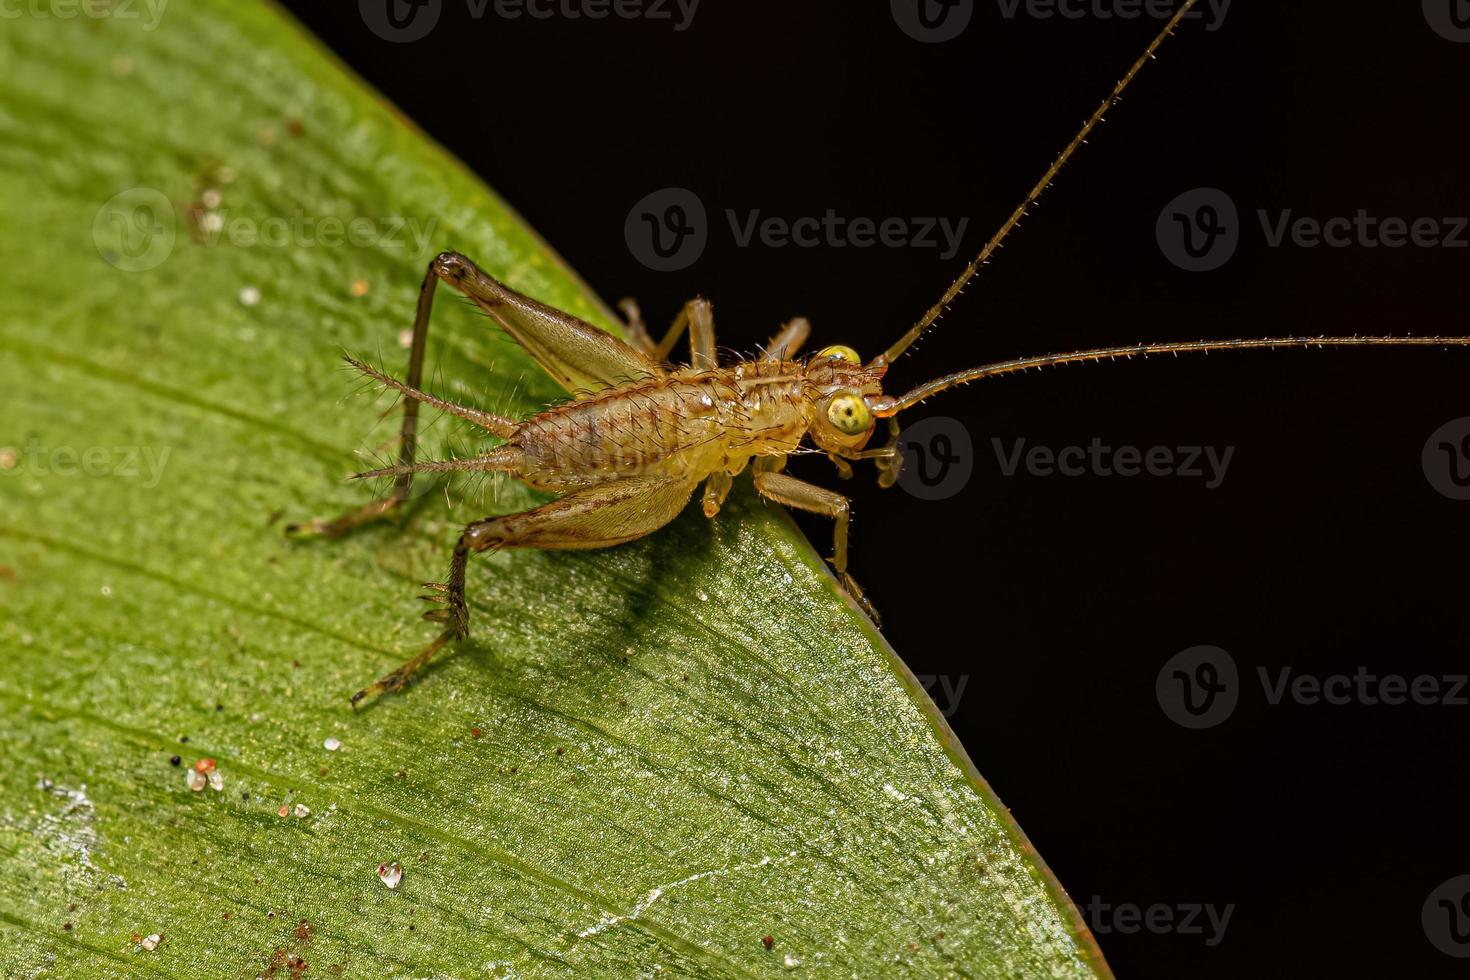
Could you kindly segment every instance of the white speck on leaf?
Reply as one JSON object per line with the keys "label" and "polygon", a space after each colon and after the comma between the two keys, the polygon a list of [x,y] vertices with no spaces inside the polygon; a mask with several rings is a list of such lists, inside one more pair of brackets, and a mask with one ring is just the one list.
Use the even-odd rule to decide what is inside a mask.
{"label": "white speck on leaf", "polygon": [[328,751],[337,752],[341,747],[341,741],[334,737],[328,737],[323,744],[324,748]]}
{"label": "white speck on leaf", "polygon": [[239,296],[239,301],[244,305],[248,307],[256,306],[261,300],[262,296],[260,289],[254,286],[248,286],[241,289]]}
{"label": "white speck on leaf", "polygon": [[396,889],[401,881],[403,874],[403,869],[398,862],[379,864],[377,874],[387,888]]}
{"label": "white speck on leaf", "polygon": [[142,940],[140,944],[144,950],[152,951],[156,949],[162,940],[160,934],[151,934]]}

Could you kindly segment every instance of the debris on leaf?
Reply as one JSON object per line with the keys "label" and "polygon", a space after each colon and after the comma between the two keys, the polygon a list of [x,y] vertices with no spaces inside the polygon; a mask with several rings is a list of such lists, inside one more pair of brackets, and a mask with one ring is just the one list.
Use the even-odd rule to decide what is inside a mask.
{"label": "debris on leaf", "polygon": [[159,934],[151,934],[141,940],[140,944],[143,949],[149,951],[153,951],[160,945],[163,937]]}
{"label": "debris on leaf", "polygon": [[336,752],[341,748],[341,741],[334,737],[329,737],[324,741],[323,746],[327,751]]}
{"label": "debris on leaf", "polygon": [[207,777],[196,769],[190,768],[186,773],[186,782],[189,789],[195,792],[202,792],[208,783]]}
{"label": "debris on leaf", "polygon": [[303,804],[299,803],[295,805],[293,812],[297,818],[304,818],[310,815],[311,812],[309,808]]}
{"label": "debris on leaf", "polygon": [[378,876],[389,889],[396,889],[402,879],[403,869],[398,862],[379,864],[377,871]]}

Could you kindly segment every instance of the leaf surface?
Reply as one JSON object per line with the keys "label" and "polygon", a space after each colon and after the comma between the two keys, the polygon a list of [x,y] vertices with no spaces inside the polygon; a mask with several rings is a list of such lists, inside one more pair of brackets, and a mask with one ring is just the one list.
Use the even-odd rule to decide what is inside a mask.
{"label": "leaf surface", "polygon": [[[692,509],[652,539],[599,553],[500,553],[473,562],[470,579],[474,640],[441,659],[406,693],[354,714],[346,695],[403,660],[434,634],[414,597],[421,582],[442,579],[458,524],[538,500],[514,482],[448,487],[427,480],[406,517],[336,542],[288,543],[281,522],[356,506],[372,491],[341,478],[393,452],[393,413],[340,367],[342,349],[367,354],[398,374],[422,268],[439,248],[458,248],[517,289],[608,327],[606,311],[496,197],[357,82],[274,8],[257,3],[190,0],[151,23],[145,5],[117,5],[110,16],[60,16],[73,4],[35,5],[0,29],[0,419],[0,975],[84,977],[404,976],[556,975],[576,971],[726,976],[786,973],[1086,977],[1107,973],[1072,911],[903,665],[849,603],[787,518],[740,489],[714,522]],[[559,393],[498,330],[444,293],[429,350],[437,392],[503,413],[527,414]],[[470,434],[442,419],[424,435],[430,455],[477,448]],[[215,759],[223,790],[190,790],[185,771],[199,759]],[[398,861],[404,874],[389,890],[375,869]]]}

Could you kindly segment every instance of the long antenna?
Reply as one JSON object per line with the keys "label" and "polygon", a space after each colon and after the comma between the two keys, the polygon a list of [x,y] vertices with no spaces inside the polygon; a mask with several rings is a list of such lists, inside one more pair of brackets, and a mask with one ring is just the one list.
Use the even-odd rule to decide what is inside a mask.
{"label": "long antenna", "polygon": [[993,363],[944,376],[919,386],[898,399],[887,396],[871,400],[870,406],[875,416],[890,417],[949,388],[980,379],[1045,367],[1082,362],[1096,362],[1152,355],[1247,349],[1291,347],[1384,346],[1470,346],[1470,337],[1462,336],[1413,337],[1409,336],[1321,336],[1317,337],[1287,337],[1156,343],[1111,347],[1017,359]]}
{"label": "long antenna", "polygon": [[1087,120],[1077,134],[1054,161],[1031,190],[984,246],[980,253],[961,273],[932,307],[896,342],[878,360],[884,363],[892,363],[944,314],[951,304],[1029,210],[1110,109],[1115,105],[1124,91],[1195,4],[1198,0],[1186,0]]}

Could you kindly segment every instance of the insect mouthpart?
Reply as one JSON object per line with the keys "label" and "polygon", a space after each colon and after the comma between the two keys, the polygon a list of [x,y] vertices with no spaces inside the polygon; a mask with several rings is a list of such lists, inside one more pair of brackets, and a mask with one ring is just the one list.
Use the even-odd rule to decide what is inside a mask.
{"label": "insect mouthpart", "polygon": [[875,418],[890,418],[896,415],[900,409],[899,399],[887,394],[875,396],[870,396],[865,399],[867,408]]}

